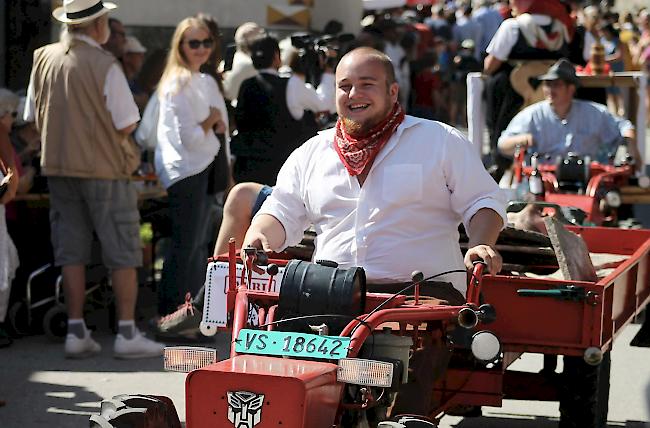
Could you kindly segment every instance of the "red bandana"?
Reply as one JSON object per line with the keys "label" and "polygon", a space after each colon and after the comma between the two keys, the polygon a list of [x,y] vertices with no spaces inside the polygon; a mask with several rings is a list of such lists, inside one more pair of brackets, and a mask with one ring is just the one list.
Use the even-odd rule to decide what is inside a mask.
{"label": "red bandana", "polygon": [[365,169],[374,159],[381,149],[387,142],[400,124],[404,120],[405,114],[399,103],[395,103],[392,111],[386,118],[367,133],[365,137],[356,138],[346,134],[343,128],[340,117],[336,124],[335,147],[337,152],[341,160],[351,176],[355,176],[361,174]]}

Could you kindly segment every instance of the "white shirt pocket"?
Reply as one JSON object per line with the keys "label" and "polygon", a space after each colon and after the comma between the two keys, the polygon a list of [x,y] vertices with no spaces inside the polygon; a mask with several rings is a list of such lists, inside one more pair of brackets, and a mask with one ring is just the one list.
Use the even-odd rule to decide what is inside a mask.
{"label": "white shirt pocket", "polygon": [[382,192],[382,197],[386,202],[403,204],[418,201],[422,199],[423,188],[422,177],[423,173],[421,164],[400,164],[396,165],[390,165],[385,167],[383,175]]}

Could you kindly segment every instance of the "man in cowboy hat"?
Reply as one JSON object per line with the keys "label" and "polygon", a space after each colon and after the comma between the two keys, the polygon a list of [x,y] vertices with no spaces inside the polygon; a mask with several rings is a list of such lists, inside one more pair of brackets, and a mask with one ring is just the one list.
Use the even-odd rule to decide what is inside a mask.
{"label": "man in cowboy hat", "polygon": [[[528,91],[527,78],[522,79],[524,84],[511,83],[511,75],[515,69],[520,71],[515,74],[527,74],[526,69],[522,70],[520,66],[527,63],[527,67],[534,67],[530,62],[537,61],[537,67],[544,65],[548,67],[553,61],[570,56],[570,45],[573,35],[573,23],[566,9],[559,0],[510,0],[513,17],[503,21],[486,49],[487,55],[484,62],[484,73],[488,75],[485,81],[486,121],[489,134],[492,161],[494,165],[490,168],[491,173],[498,181],[510,164],[510,160],[499,153],[497,143],[499,136],[519,110],[525,105],[522,96],[530,97]],[[537,69],[531,76],[543,72]]]}
{"label": "man in cowboy hat", "polygon": [[117,5],[99,0],[64,0],[63,6],[54,10],[53,16],[67,26],[61,42],[45,46],[35,51],[24,117],[26,121],[35,121],[42,138],[42,172],[49,179],[51,232],[56,266],[61,266],[69,321],[65,347],[66,357],[81,358],[100,352],[100,346],[92,339],[83,319],[85,292],[85,266],[89,261],[94,230],[101,244],[104,264],[109,268],[117,303],[118,331],[114,348],[115,358],[136,358],[162,355],[163,346],[144,337],[134,325],[134,316],[137,294],[136,267],[140,265],[142,256],[139,239],[139,217],[136,191],[130,177],[139,164],[138,152],[128,138],[140,117],[123,72],[114,56],[101,48],[109,36],[108,13]]}
{"label": "man in cowboy hat", "polygon": [[573,65],[565,59],[561,59],[549,68],[548,72],[536,78],[543,83],[545,100],[534,104],[524,109],[514,117],[498,140],[498,147],[503,155],[512,156],[517,146],[528,148],[533,151],[549,155],[554,161],[557,156],[564,156],[571,152],[603,161],[607,160],[607,155],[615,151],[619,143],[625,138],[630,155],[634,158],[636,167],[640,169],[643,164],[636,142],[634,128],[629,121],[614,116],[608,111],[606,106],[592,102],[574,99],[576,90],[580,83]]}

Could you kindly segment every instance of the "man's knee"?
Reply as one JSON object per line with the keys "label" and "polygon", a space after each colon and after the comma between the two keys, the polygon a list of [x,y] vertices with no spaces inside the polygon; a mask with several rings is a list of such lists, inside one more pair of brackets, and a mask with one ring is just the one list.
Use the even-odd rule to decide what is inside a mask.
{"label": "man's knee", "polygon": [[224,206],[224,216],[229,215],[237,218],[250,217],[253,206],[257,198],[259,193],[264,186],[261,184],[249,182],[241,183],[234,186],[229,193]]}

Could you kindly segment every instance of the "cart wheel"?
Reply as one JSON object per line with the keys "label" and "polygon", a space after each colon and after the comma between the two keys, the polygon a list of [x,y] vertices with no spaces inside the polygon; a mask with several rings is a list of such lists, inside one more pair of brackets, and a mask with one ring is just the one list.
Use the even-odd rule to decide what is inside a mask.
{"label": "cart wheel", "polygon": [[63,340],[67,334],[68,320],[67,314],[64,306],[60,305],[56,305],[48,309],[43,318],[43,329],[46,335],[51,339],[58,341]]}
{"label": "cart wheel", "polygon": [[26,302],[22,300],[12,303],[8,310],[6,318],[7,318],[8,332],[13,335],[20,336],[29,335],[30,326],[28,320],[28,308]]}
{"label": "cart wheel", "polygon": [[587,426],[597,428],[607,428],[607,422],[611,360],[610,352],[606,352],[600,365],[596,366],[588,365],[582,357],[572,357],[564,356],[564,369],[562,375],[562,388],[560,392],[560,419],[559,428],[577,428]]}
{"label": "cart wheel", "polygon": [[138,428],[142,427],[177,428],[182,428],[172,401],[166,397],[139,395],[119,395],[110,400],[104,400],[101,404],[101,410],[99,415],[92,415],[90,418],[90,428],[96,428],[129,427]]}

